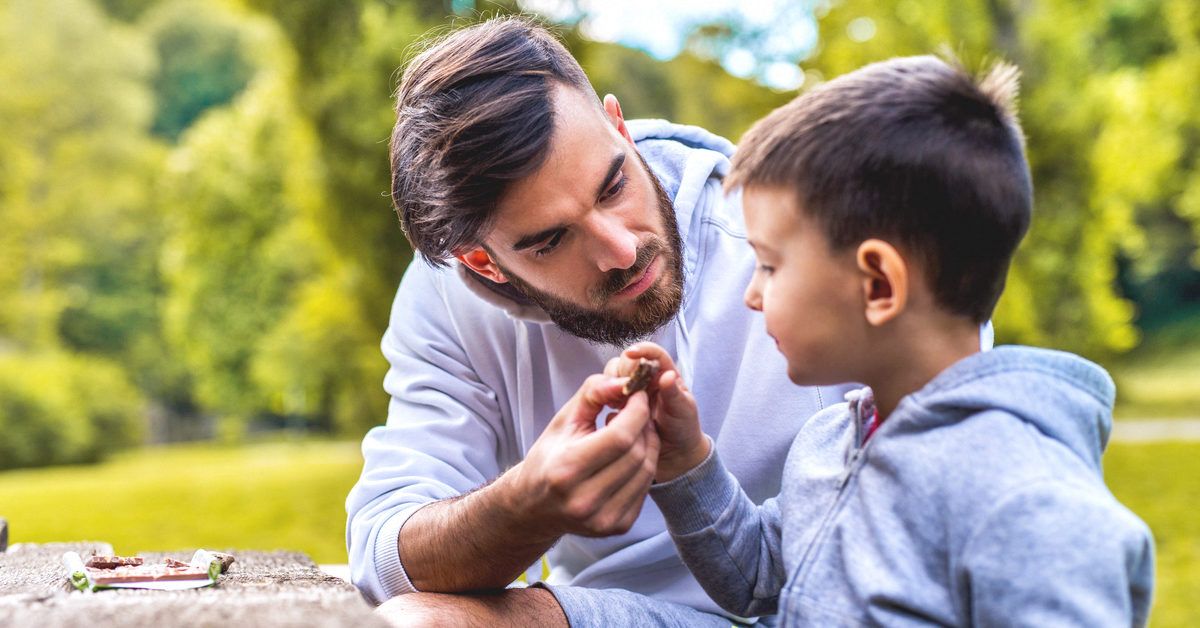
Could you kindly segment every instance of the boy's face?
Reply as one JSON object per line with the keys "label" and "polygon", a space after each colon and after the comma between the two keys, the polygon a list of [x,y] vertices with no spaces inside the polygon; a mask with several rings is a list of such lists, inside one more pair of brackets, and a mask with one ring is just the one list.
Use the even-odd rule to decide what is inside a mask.
{"label": "boy's face", "polygon": [[866,326],[863,315],[863,297],[853,249],[834,253],[817,224],[800,210],[794,191],[777,187],[747,187],[743,193],[743,208],[749,241],[755,252],[757,264],[752,280],[745,293],[745,302],[751,309],[763,312],[767,330],[787,360],[789,379],[799,385],[823,385],[857,380],[852,366],[857,360]]}

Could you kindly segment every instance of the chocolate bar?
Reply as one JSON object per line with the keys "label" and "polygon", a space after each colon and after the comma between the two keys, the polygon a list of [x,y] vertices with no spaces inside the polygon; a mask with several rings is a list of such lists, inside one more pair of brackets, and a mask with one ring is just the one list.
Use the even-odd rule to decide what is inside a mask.
{"label": "chocolate bar", "polygon": [[102,556],[94,555],[89,558],[85,564],[86,567],[96,569],[113,569],[118,567],[139,566],[144,563],[144,559],[140,557]]}
{"label": "chocolate bar", "polygon": [[658,375],[660,366],[658,361],[644,358],[640,358],[635,370],[623,387],[622,392],[626,397],[636,392],[647,388],[653,379]]}
{"label": "chocolate bar", "polygon": [[97,567],[89,565],[94,561],[89,560],[88,575],[95,585],[106,585],[118,583],[177,580],[209,580],[208,570],[167,557],[162,564],[143,564],[143,559],[139,557],[126,558],[120,557],[102,557],[110,560],[108,564],[124,563],[120,566],[104,567]]}

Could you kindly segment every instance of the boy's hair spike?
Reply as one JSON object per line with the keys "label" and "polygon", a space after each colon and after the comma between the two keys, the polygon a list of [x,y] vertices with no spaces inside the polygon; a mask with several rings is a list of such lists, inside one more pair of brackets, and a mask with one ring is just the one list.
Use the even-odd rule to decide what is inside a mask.
{"label": "boy's hair spike", "polygon": [[[978,87],[981,93],[999,106],[1001,110],[1012,123],[1016,123],[1018,119],[1017,108],[1019,97],[1019,84],[1021,73],[1017,65],[1004,61],[995,61],[978,82]],[[1022,141],[1025,139],[1021,134]]]}
{"label": "boy's hair spike", "polygon": [[1024,139],[1015,110],[1019,72],[1014,65],[996,61],[986,73],[972,75],[955,59],[928,55],[877,62],[818,86],[760,120],[742,138],[724,187],[775,187],[793,191],[799,210],[815,221],[834,250],[852,247],[871,237],[890,239],[919,265],[927,284],[943,309],[981,323],[989,319],[1001,293],[1013,253],[1028,228],[1032,204],[1032,185],[1024,152]]}

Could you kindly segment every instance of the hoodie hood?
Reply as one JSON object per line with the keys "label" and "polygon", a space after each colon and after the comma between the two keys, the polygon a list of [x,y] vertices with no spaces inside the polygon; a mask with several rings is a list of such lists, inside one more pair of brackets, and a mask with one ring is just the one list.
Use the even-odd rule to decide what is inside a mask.
{"label": "hoodie hood", "polygon": [[1100,473],[1100,459],[1111,432],[1115,386],[1106,371],[1098,365],[1070,353],[1028,347],[1006,346],[973,355],[952,365],[919,391],[904,399],[895,414],[912,415],[917,425],[945,422],[947,417],[962,417],[989,410],[1000,410],[1011,414],[1034,427],[1047,436],[1063,444]]}
{"label": "hoodie hood", "polygon": [[[697,232],[702,230],[705,217],[711,212],[713,204],[722,201],[715,194],[705,194],[706,184],[712,178],[722,178],[728,173],[734,148],[732,143],[699,127],[675,124],[664,120],[627,120],[627,127],[640,153],[673,202],[683,245],[685,283],[694,270],[699,251]],[[550,318],[542,309],[521,296],[509,284],[496,284],[479,276],[454,259],[455,271],[471,292],[486,302],[501,309],[512,318],[535,323],[551,323]]]}

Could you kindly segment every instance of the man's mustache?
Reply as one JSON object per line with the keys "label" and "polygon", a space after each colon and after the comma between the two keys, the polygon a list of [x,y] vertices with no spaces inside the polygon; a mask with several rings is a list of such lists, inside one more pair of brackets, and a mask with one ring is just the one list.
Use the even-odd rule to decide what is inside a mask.
{"label": "man's mustache", "polygon": [[604,302],[623,289],[635,278],[644,272],[655,256],[662,252],[666,246],[658,237],[653,237],[643,246],[638,251],[634,262],[629,268],[610,271],[603,283],[597,291],[599,297],[598,301]]}

